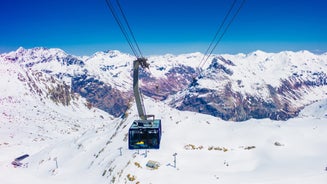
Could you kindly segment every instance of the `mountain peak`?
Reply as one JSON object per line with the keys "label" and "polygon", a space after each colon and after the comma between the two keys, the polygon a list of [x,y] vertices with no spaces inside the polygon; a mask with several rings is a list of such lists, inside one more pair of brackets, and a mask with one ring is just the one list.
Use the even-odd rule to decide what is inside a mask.
{"label": "mountain peak", "polygon": [[26,51],[26,49],[22,47],[19,47],[16,51],[17,53],[21,53]]}
{"label": "mountain peak", "polygon": [[268,53],[261,50],[257,50],[255,51],[250,53],[247,55],[257,56],[266,54]]}
{"label": "mountain peak", "polygon": [[104,53],[111,54],[120,54],[122,53],[118,50],[107,50],[105,51],[104,52]]}
{"label": "mountain peak", "polygon": [[53,48],[37,47],[26,49],[24,47],[20,47],[15,51],[9,53],[9,54],[18,56],[31,55],[61,55],[59,56],[69,55],[66,53],[61,49],[57,48]]}
{"label": "mountain peak", "polygon": [[108,58],[106,57],[112,58],[123,55],[130,55],[128,54],[123,53],[118,50],[107,50],[105,51],[100,51],[95,53],[91,56],[90,57],[90,58],[94,58],[99,57]]}

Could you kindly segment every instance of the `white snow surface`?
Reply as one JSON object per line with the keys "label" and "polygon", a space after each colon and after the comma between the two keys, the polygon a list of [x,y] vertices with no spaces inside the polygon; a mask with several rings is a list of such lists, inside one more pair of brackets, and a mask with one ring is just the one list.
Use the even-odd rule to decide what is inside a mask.
{"label": "white snow surface", "polygon": [[323,118],[327,118],[327,99],[323,99],[325,100],[319,101],[310,105],[306,107],[300,112],[299,116],[302,117],[312,117]]}
{"label": "white snow surface", "polygon": [[[102,119],[97,116],[98,112],[72,111],[56,105],[49,109],[44,108],[49,114],[44,113],[37,115],[31,120],[16,118],[19,114],[11,110],[12,122],[1,122],[0,166],[1,170],[0,183],[29,183],[33,184],[44,183],[80,183],[84,184],[104,182],[125,183],[133,183],[137,181],[141,183],[290,183],[325,183],[327,179],[327,174],[324,170],[327,165],[327,138],[325,133],[327,129],[326,118],[316,118],[310,117],[293,119],[286,122],[279,122],[268,120],[251,120],[241,123],[226,122],[210,116],[171,109],[164,104],[146,99],[146,105],[163,121],[163,135],[160,150],[148,150],[146,158],[143,151],[127,150],[127,141],[124,141],[128,128],[135,116],[135,108],[130,112],[130,116],[125,120],[107,118]],[[14,158],[26,153],[31,155],[23,162],[28,163],[28,168],[14,168],[10,163]],[[145,166],[150,159],[160,163],[160,167],[156,170],[151,170]],[[48,115],[56,112],[60,120],[51,120]],[[173,153],[177,153],[176,169],[173,165]],[[131,182],[127,178],[128,173],[137,179]],[[226,151],[214,150],[222,147]],[[29,110],[27,105],[25,110],[25,114]],[[194,144],[195,150],[189,149]],[[119,151],[122,146],[122,157]],[[277,141],[282,146],[276,146]],[[23,113],[19,116],[28,116]],[[246,150],[254,145],[253,149]],[[141,169],[136,165],[140,163]]]}
{"label": "white snow surface", "polygon": [[[69,106],[60,105],[30,92],[28,87],[24,85],[17,78],[17,72],[24,73],[24,69],[17,63],[8,64],[0,62],[0,166],[0,184],[71,184],[76,183],[83,184],[106,183],[204,183],[209,184],[213,183],[236,184],[242,183],[279,184],[289,183],[306,184],[327,184],[327,133],[326,100],[320,101],[305,108],[298,117],[287,121],[275,121],[267,119],[256,120],[252,119],[241,123],[224,121],[218,118],[192,112],[185,112],[170,108],[167,104],[146,98],[144,102],[149,114],[155,114],[157,118],[161,119],[163,129],[160,150],[128,150],[127,143],[128,128],[137,117],[135,103],[128,112],[125,119],[115,118],[96,108],[87,108],[84,98],[75,99]],[[247,55],[242,54],[223,56],[241,66],[244,70],[234,70],[234,75],[241,77],[245,74],[248,64],[243,64],[242,58],[252,58],[256,69],[253,73],[260,74],[260,67],[264,67],[283,76],[283,67],[292,67],[288,60],[279,60],[284,55],[290,55],[305,68],[308,61],[303,59],[293,52],[285,52],[278,55],[258,51]],[[176,57],[183,57],[195,62],[184,62],[191,66],[197,66],[195,57],[201,57],[200,53],[179,56],[165,55],[173,65],[178,63]],[[120,55],[116,50],[109,53],[95,53],[97,58],[107,55],[117,54],[121,57],[118,61],[126,60],[122,65],[127,64],[130,71],[133,58],[128,55]],[[89,70],[93,67],[94,73],[102,63],[100,59],[84,58]],[[154,68],[150,68],[153,75],[160,75],[161,70],[154,70],[156,65],[162,66],[160,56],[152,56],[149,61],[156,61]],[[31,155],[22,161],[23,167],[13,167],[11,161],[24,154]],[[313,54],[310,67],[320,70],[322,59]],[[151,169],[145,166],[149,160],[157,161],[160,165],[158,169]],[[274,85],[279,82],[274,76],[267,76],[264,80]],[[63,65],[53,64],[53,70],[58,69]],[[268,64],[267,60],[275,60],[275,64]],[[118,82],[107,75],[102,77]],[[176,167],[174,167],[174,153],[176,153]],[[312,55],[305,52],[301,54]],[[319,57],[327,57],[326,54]],[[119,72],[119,66],[115,72]],[[125,78],[129,81],[130,76]]]}

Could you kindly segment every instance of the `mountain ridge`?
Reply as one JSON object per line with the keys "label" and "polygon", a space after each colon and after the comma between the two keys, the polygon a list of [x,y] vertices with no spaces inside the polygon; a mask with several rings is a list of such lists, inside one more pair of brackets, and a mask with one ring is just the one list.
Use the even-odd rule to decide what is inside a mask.
{"label": "mountain ridge", "polygon": [[[140,84],[142,93],[147,96],[162,101],[177,109],[199,112],[219,117],[225,120],[242,121],[252,118],[269,118],[279,120],[285,120],[297,116],[303,107],[326,97],[327,76],[326,67],[327,53],[318,55],[305,51],[294,52],[288,51],[277,53],[268,53],[258,50],[250,53],[231,55],[227,54],[217,55],[212,55],[200,69],[199,64],[204,55],[198,52],[186,54],[176,55],[171,54],[152,56],[148,58],[150,65],[148,70],[140,69]],[[117,117],[124,115],[132,99],[132,66],[133,56],[116,50],[109,50],[105,52],[97,52],[91,56],[82,57],[70,55],[59,49],[37,47],[32,49],[19,48],[18,50],[0,55],[1,63],[15,63],[29,71],[35,71],[47,74],[59,80],[66,81],[72,93],[78,94],[87,100],[92,106],[97,107]]]}

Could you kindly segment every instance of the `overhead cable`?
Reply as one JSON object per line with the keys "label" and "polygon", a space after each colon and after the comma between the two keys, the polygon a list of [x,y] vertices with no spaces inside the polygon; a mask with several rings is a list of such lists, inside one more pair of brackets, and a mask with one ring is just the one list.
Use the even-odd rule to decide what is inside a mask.
{"label": "overhead cable", "polygon": [[[199,68],[202,68],[210,57],[217,46],[220,42],[232,23],[235,19],[244,5],[246,1],[247,0],[242,0],[242,1],[235,12],[232,16],[232,17],[227,24],[218,39],[217,38],[228,18],[229,18],[231,13],[235,6],[237,0],[234,0],[229,10],[224,18],[222,23],[218,29],[214,37],[201,61],[199,65]],[[212,48],[212,46],[215,41],[217,42],[215,44]],[[208,55],[208,53],[209,49],[210,51]]]}
{"label": "overhead cable", "polygon": [[[111,0],[106,0],[106,3],[109,9],[118,25],[125,38],[129,45],[132,51],[136,58],[140,58],[141,56],[143,59],[142,53],[138,45],[132,30],[129,24],[126,16],[119,2],[119,0],[116,0],[116,3],[118,7],[120,14],[121,15],[117,14],[117,13]],[[123,17],[124,23],[121,21],[121,17]],[[127,30],[125,29],[125,25],[127,25]],[[132,39],[130,38],[131,36],[132,38]],[[136,48],[134,47],[136,46]],[[134,45],[135,43],[135,46]]]}

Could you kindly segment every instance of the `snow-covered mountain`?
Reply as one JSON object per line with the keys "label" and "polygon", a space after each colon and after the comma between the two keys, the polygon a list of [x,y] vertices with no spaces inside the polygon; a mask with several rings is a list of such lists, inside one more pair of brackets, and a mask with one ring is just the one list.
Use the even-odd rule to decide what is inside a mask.
{"label": "snow-covered mountain", "polygon": [[233,120],[240,121],[252,118],[269,118],[279,120],[283,120],[297,116],[300,110],[306,105],[318,100],[326,98],[327,84],[326,54],[322,55],[315,55],[306,51],[298,52],[265,53],[261,51],[257,51],[246,55],[242,54],[236,55],[231,55],[215,56],[198,81],[198,85],[187,89],[187,92],[182,92],[180,96],[175,97],[169,104],[182,110],[191,110],[205,113],[220,117],[226,120]]}
{"label": "snow-covered mountain", "polygon": [[[65,184],[78,183],[82,184],[105,183],[224,183],[228,184],[245,183],[275,183],[324,184],[327,180],[327,150],[326,67],[326,54],[316,55],[306,52],[286,52],[274,54],[259,51],[248,54],[213,56],[204,66],[200,75],[194,75],[198,71],[202,53],[195,53],[176,56],[172,55],[154,56],[149,57],[150,69],[141,72],[143,92],[147,111],[162,120],[163,133],[160,150],[127,150],[127,132],[133,121],[138,118],[136,107],[133,101],[131,89],[132,82],[131,73],[132,56],[115,51],[99,52],[89,57],[78,57],[69,55],[59,49],[47,49],[43,48],[25,49],[21,48],[14,52],[0,55],[0,183],[17,184],[21,183],[32,184],[55,183]],[[236,115],[229,112],[234,103],[244,109],[245,115],[249,104],[260,113],[270,108],[275,110],[281,104],[285,104],[284,113],[299,112],[299,116],[286,121],[277,121],[269,119],[253,119],[240,123],[224,121],[220,118],[237,120]],[[11,163],[14,159],[28,153],[28,158],[22,160],[23,166],[15,168]],[[220,115],[216,117],[198,112],[211,114],[216,111],[222,114],[232,114],[230,118]],[[260,103],[277,103],[281,103],[271,107],[263,105],[262,109],[258,107]],[[146,166],[149,161],[158,164],[158,168],[154,169]],[[193,76],[199,77],[193,82]],[[249,113],[247,119],[254,116]],[[176,164],[173,157],[176,152]]]}
{"label": "snow-covered mountain", "polygon": [[[249,54],[227,55],[213,55],[204,63],[200,64],[203,57],[201,53],[182,54],[177,56],[173,55],[149,56],[150,70],[140,70],[141,86],[143,94],[150,97],[164,102],[177,109],[203,113],[219,117],[225,120],[243,121],[252,118],[268,118],[278,120],[284,120],[297,116],[301,109],[318,100],[326,98],[327,84],[327,54],[316,55],[307,51],[293,52],[287,51],[279,53],[268,53],[257,51]],[[122,116],[127,109],[132,99],[132,84],[131,71],[132,62],[135,58],[130,55],[116,51],[100,52],[88,57],[79,57],[70,55],[59,49],[48,49],[42,48],[26,49],[20,48],[16,51],[0,55],[0,62],[15,64],[27,70],[46,74],[58,80],[66,81],[66,85],[70,86],[72,93],[77,93],[83,97],[93,106],[101,109],[117,117]]]}

